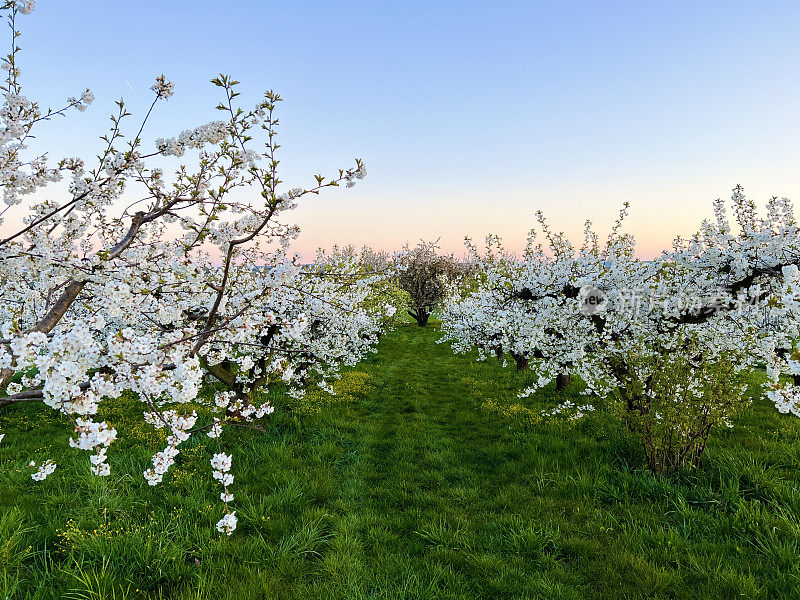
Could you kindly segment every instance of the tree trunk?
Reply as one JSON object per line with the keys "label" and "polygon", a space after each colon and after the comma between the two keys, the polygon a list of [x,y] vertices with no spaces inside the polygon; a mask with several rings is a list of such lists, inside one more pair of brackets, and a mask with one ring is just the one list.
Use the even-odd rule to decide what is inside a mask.
{"label": "tree trunk", "polygon": [[556,382],[556,390],[561,391],[565,390],[569,387],[571,378],[569,373],[561,373],[557,375]]}
{"label": "tree trunk", "polygon": [[523,355],[512,353],[512,355],[515,361],[516,366],[516,370],[519,371],[526,370],[528,367],[528,358]]}
{"label": "tree trunk", "polygon": [[422,309],[418,309],[416,313],[410,310],[409,309],[408,314],[416,320],[419,327],[424,327],[427,325],[430,315],[426,310]]}

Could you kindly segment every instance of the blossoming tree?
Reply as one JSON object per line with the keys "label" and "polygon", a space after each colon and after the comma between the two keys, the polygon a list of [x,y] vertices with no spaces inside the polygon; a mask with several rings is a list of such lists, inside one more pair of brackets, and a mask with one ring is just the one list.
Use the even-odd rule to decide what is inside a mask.
{"label": "blossoming tree", "polygon": [[438,254],[438,242],[427,242],[423,240],[412,250],[406,245],[397,260],[400,264],[398,282],[399,288],[408,295],[410,307],[407,312],[417,323],[419,327],[424,327],[428,324],[431,314],[444,298],[448,282],[459,283],[469,272],[471,267],[456,260],[453,256],[442,255]]}
{"label": "blossoming tree", "polygon": [[[17,19],[33,10],[33,1],[8,1],[4,5],[15,44],[3,63],[6,73],[0,117],[0,172],[4,205],[0,213],[0,406],[23,402],[43,402],[71,420],[76,430],[70,444],[89,453],[94,474],[108,475],[107,450],[118,434],[111,425],[95,418],[102,401],[132,390],[142,402],[145,421],[168,432],[166,447],[157,452],[144,475],[152,486],[160,482],[190,435],[204,433],[218,442],[211,464],[226,510],[217,527],[229,535],[236,526],[235,511],[229,509],[232,455],[223,451],[219,439],[226,427],[264,417],[273,411],[262,391],[280,381],[298,395],[310,383],[322,384],[343,365],[352,364],[375,346],[387,307],[366,305],[371,280],[353,260],[339,259],[335,273],[309,273],[288,250],[299,231],[279,220],[304,197],[334,186],[352,186],[367,173],[361,160],[331,179],[316,174],[310,186],[283,191],[278,173],[276,108],[282,98],[270,91],[252,109],[238,106],[237,82],[223,74],[211,81],[221,91],[220,119],[155,141],[150,151],[145,140],[150,114],[174,93],[173,84],[161,75],[152,87],[153,101],[145,117],[136,124],[120,99],[96,162],[31,154],[29,142],[54,117],[85,109],[94,99],[89,89],[59,109],[44,109],[21,93]],[[195,408],[203,382],[216,386],[211,423],[199,423]],[[33,479],[45,479],[56,467],[48,458],[34,470]],[[165,157],[182,159],[170,176],[162,166]]]}
{"label": "blossoming tree", "polygon": [[[764,218],[759,218],[754,204],[738,186],[733,193],[734,225],[726,218],[724,201],[715,202],[716,222],[706,221],[690,240],[677,239],[672,249],[653,261],[637,260],[633,238],[621,232],[624,209],[604,246],[588,223],[582,248],[576,250],[562,234],[553,234],[539,215],[547,252],[533,231],[521,260],[501,251],[498,240],[490,238],[486,255],[480,258],[484,281],[478,291],[465,297],[453,295],[443,308],[443,330],[457,352],[477,347],[485,358],[488,349],[534,359],[530,365],[538,377],[525,396],[567,372],[579,375],[586,385],[584,394],[611,399],[610,409],[618,412],[642,443],[651,470],[670,470],[699,461],[713,426],[726,425],[746,401],[743,369],[766,365],[771,381],[766,393],[781,411],[800,415],[797,382],[780,376],[800,374],[800,356],[794,344],[798,336],[798,264],[800,260],[800,238],[789,200],[771,199]],[[592,404],[577,407],[568,402],[554,411],[580,415],[595,408]]]}

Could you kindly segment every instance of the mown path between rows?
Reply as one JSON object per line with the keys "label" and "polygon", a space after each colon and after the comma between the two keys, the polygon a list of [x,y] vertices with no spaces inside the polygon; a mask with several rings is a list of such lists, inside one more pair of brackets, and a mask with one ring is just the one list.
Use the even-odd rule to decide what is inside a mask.
{"label": "mown path between rows", "polygon": [[515,385],[513,372],[507,382],[497,379],[498,367],[453,355],[448,346],[437,344],[435,330],[408,327],[385,338],[375,359],[357,369],[369,375],[368,391],[349,407],[357,417],[357,458],[341,471],[342,494],[361,541],[366,579],[373,579],[373,588],[363,590],[368,595],[406,589],[410,597],[494,598],[499,597],[579,597],[580,582],[557,567],[554,542],[545,524],[534,524],[529,517],[540,515],[543,506],[530,495],[542,486],[535,482],[538,460],[509,436],[509,419],[481,408],[482,399],[510,393]]}

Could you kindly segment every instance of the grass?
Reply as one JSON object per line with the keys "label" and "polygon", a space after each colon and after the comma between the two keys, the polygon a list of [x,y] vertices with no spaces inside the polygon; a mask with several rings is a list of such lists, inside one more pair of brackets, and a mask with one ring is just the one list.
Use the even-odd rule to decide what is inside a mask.
{"label": "grass", "polygon": [[[213,526],[222,514],[217,489],[210,482],[210,441],[203,435],[192,438],[164,486],[149,488],[141,475],[163,438],[137,423],[139,406],[129,399],[110,405],[106,417],[118,425],[122,438],[111,447],[112,476],[101,479],[89,475],[88,460],[65,446],[70,429],[43,406],[13,407],[0,413],[0,430],[8,434],[0,447],[0,598],[347,599],[716,598],[797,598],[800,581],[800,420],[779,414],[764,401],[756,401],[733,430],[717,432],[700,469],[663,479],[641,470],[642,456],[620,423],[599,411],[577,424],[541,421],[535,415],[559,401],[553,389],[521,402],[516,396],[529,375],[453,354],[433,330],[407,326],[382,339],[378,353],[344,376],[335,402],[315,394],[299,404],[277,394],[267,434],[243,430],[223,435],[223,445],[233,450],[238,531],[230,538],[220,536]],[[41,484],[21,470],[33,454],[39,461],[46,450],[60,462],[56,472]]]}

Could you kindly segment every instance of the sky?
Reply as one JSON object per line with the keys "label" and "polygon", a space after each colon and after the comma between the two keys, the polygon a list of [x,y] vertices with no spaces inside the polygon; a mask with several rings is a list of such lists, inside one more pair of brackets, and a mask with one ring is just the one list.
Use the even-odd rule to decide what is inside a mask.
{"label": "sky", "polygon": [[53,107],[88,86],[97,98],[88,111],[50,125],[45,133],[53,156],[92,156],[117,98],[124,97],[133,114],[143,115],[152,97],[149,87],[160,72],[176,83],[176,94],[158,107],[147,133],[167,137],[218,117],[219,90],[208,83],[220,71],[240,80],[244,103],[253,104],[267,88],[276,90],[285,98],[279,110],[282,178],[291,187],[311,184],[313,173],[333,174],[357,157],[365,159],[369,176],[354,189],[337,189],[305,201],[289,218],[303,229],[296,249],[309,258],[316,247],[350,243],[391,250],[406,242],[439,238],[442,249],[462,255],[464,235],[480,240],[488,233],[501,234],[510,249],[522,249],[538,208],[544,211],[553,226],[579,242],[585,219],[592,219],[605,234],[625,200],[631,204],[626,230],[636,236],[640,255],[649,258],[668,246],[675,234],[691,234],[711,212],[713,198],[726,197],[737,183],[761,202],[774,195],[800,199],[800,2],[469,2],[380,2],[156,1],[38,0],[35,12],[20,20],[24,93]]}

